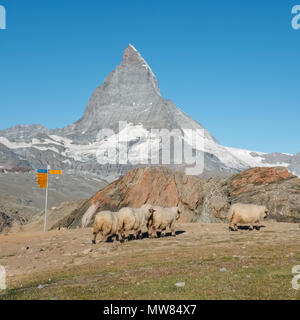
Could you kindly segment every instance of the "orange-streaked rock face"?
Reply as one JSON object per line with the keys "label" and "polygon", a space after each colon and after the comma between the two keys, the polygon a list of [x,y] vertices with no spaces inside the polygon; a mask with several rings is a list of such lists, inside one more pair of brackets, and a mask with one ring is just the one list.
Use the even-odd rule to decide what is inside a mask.
{"label": "orange-streaked rock face", "polygon": [[274,167],[270,168],[252,168],[234,176],[232,180],[231,185],[233,189],[233,194],[238,194],[250,191],[259,185],[265,185],[279,182],[283,180],[291,179],[292,178],[297,178],[286,169],[281,167]]}
{"label": "orange-streaked rock face", "polygon": [[[184,199],[183,203],[190,204],[185,211],[184,216],[189,216],[182,219],[185,220],[190,220],[190,216],[194,214],[188,214],[188,211],[195,209],[196,200],[197,196],[193,192],[187,193],[181,192],[181,182],[178,186],[175,180],[183,180],[184,173],[174,172],[168,169],[161,167],[157,168],[150,168],[142,169],[140,168],[129,171],[123,178],[114,182],[103,189],[93,197],[93,202],[100,208],[105,208],[113,210],[117,210],[124,206],[139,207],[146,203],[167,207],[178,206],[176,205],[182,206],[182,200]],[[190,180],[194,180],[192,176]],[[199,183],[201,181],[197,179]]]}

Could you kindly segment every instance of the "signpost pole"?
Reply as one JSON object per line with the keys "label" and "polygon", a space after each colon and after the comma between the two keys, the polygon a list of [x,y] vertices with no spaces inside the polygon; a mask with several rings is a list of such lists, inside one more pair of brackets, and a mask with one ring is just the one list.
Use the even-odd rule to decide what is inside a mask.
{"label": "signpost pole", "polygon": [[37,172],[37,183],[39,184],[40,188],[44,188],[46,189],[45,202],[44,222],[44,232],[48,231],[47,230],[47,216],[48,198],[48,194],[49,184],[48,177],[49,179],[49,174],[61,175],[62,174],[62,170],[50,170],[50,166],[48,165],[46,170],[44,169],[38,169]]}
{"label": "signpost pole", "polygon": [[47,228],[47,214],[48,198],[48,182],[49,174],[48,172],[50,168],[50,166],[48,166],[47,169],[47,183],[46,190],[45,205],[45,209],[44,224],[44,232],[48,231],[46,230]]}

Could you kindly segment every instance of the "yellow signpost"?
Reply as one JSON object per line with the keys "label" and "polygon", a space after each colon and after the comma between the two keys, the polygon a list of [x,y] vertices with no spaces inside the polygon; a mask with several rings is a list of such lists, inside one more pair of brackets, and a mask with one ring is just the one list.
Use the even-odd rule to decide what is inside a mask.
{"label": "yellow signpost", "polygon": [[44,228],[44,232],[46,232],[47,222],[47,212],[48,194],[48,174],[62,174],[62,171],[60,170],[50,170],[50,169],[49,165],[47,169],[41,169],[37,170],[37,182],[40,188],[46,189],[45,205],[45,209]]}
{"label": "yellow signpost", "polygon": [[48,173],[51,174],[57,174],[61,175],[62,173],[62,171],[60,170],[49,170]]}
{"label": "yellow signpost", "polygon": [[46,188],[47,186],[47,173],[38,173],[37,176],[37,183],[39,184],[40,188]]}

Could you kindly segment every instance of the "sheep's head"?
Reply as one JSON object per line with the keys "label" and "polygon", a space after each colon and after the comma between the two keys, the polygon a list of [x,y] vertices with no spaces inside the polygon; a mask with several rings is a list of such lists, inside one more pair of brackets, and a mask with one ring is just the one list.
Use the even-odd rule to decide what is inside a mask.
{"label": "sheep's head", "polygon": [[149,211],[151,215],[156,211],[153,207],[151,207],[147,210]]}
{"label": "sheep's head", "polygon": [[269,211],[265,206],[264,208],[263,217],[264,219],[268,217],[269,215]]}
{"label": "sheep's head", "polygon": [[141,207],[143,210],[143,212],[147,215],[145,216],[149,216],[150,217],[153,212],[153,210],[154,210],[152,205],[150,204],[145,204]]}
{"label": "sheep's head", "polygon": [[154,211],[155,212],[157,211],[152,207],[151,206],[148,210],[148,214],[146,226],[149,230],[150,225],[151,226],[153,219],[152,214],[153,216]]}
{"label": "sheep's head", "polygon": [[147,210],[145,214],[145,219],[147,220],[151,219],[151,218],[153,214],[156,210],[151,206],[148,208],[147,209]]}

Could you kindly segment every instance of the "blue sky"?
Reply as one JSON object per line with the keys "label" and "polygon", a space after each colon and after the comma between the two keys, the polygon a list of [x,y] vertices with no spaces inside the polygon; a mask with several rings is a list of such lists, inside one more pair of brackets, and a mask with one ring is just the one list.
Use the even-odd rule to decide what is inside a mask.
{"label": "blue sky", "polygon": [[0,130],[19,124],[39,123],[49,128],[62,127],[75,121],[81,117],[93,91],[120,62],[123,51],[130,42],[137,48],[157,76],[162,94],[165,98],[170,99],[179,107],[206,127],[224,145],[266,152],[276,151],[292,153],[300,152],[300,83],[299,79],[300,61],[300,31],[291,28],[292,9],[300,0],[251,0],[179,0],[112,0],[108,1],[96,0],[25,0],[0,0],[0,5],[5,5],[7,12],[7,30],[0,30],[0,105],[1,111]]}

